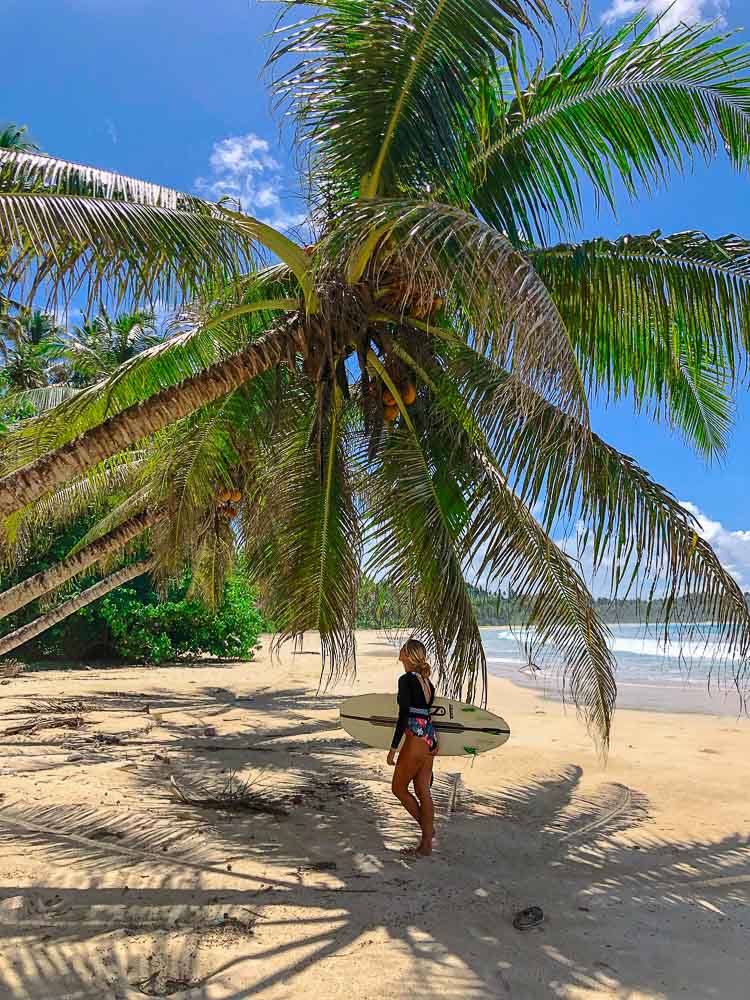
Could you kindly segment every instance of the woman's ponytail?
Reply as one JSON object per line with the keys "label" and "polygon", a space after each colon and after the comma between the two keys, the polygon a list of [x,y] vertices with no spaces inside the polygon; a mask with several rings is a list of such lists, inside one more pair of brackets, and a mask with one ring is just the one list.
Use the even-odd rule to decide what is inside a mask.
{"label": "woman's ponytail", "polygon": [[410,662],[425,681],[429,678],[431,671],[431,667],[427,659],[427,653],[426,648],[422,642],[411,637],[404,645],[404,650]]}

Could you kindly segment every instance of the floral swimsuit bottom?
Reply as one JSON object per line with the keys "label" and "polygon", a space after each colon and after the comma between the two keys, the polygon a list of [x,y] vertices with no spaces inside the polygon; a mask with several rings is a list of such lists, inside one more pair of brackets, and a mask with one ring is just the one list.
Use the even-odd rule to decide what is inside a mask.
{"label": "floral swimsuit bottom", "polygon": [[434,753],[437,748],[438,742],[435,728],[426,710],[411,708],[409,711],[409,716],[407,727],[417,738],[422,739],[428,744],[429,752]]}

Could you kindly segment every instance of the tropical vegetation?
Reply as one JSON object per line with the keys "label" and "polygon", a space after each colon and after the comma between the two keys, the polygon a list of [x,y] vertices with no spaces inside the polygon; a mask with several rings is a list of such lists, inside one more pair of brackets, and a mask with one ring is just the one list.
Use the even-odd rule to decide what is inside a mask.
{"label": "tropical vegetation", "polygon": [[635,408],[675,427],[708,460],[723,454],[750,336],[750,243],[738,236],[715,238],[696,232],[570,241],[590,207],[660,188],[695,159],[724,153],[739,171],[750,162],[750,53],[710,27],[682,25],[661,36],[643,16],[617,31],[585,34],[558,55],[547,55],[553,16],[543,0],[336,0],[319,8],[287,0],[269,66],[275,100],[293,122],[308,179],[309,232],[299,241],[226,202],[215,204],[153,184],[25,151],[0,153],[0,244],[5,250],[3,294],[31,303],[77,300],[135,312],[167,303],[179,311],[181,329],[3,435],[0,504],[10,548],[42,512],[116,481],[121,497],[89,532],[84,545],[145,510],[162,515],[148,532],[149,564],[162,584],[192,568],[194,591],[215,602],[240,552],[282,638],[318,629],[326,668],[333,675],[352,666],[361,573],[387,584],[407,601],[414,630],[428,641],[445,692],[475,697],[486,669],[470,581],[523,594],[537,634],[560,650],[569,694],[605,742],[617,691],[606,631],[575,560],[551,538],[562,523],[583,522],[594,567],[611,566],[611,585],[622,594],[661,594],[660,613],[667,622],[677,599],[697,602],[717,625],[742,680],[750,638],[750,617],[742,594],[683,507],[632,460],[598,438],[589,425],[588,396],[632,399]]}

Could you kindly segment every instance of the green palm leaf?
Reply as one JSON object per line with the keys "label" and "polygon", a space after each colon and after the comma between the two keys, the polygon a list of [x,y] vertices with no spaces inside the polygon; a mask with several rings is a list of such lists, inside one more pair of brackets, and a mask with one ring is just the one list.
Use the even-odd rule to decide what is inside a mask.
{"label": "green palm leaf", "polygon": [[[614,660],[607,643],[608,631],[595,613],[591,596],[582,578],[511,488],[495,461],[481,427],[451,376],[436,365],[428,373],[403,351],[401,355],[432,392],[438,438],[447,452],[454,482],[461,484],[464,528],[458,538],[464,574],[470,569],[479,584],[490,588],[509,585],[526,599],[530,624],[539,643],[551,645],[564,662],[564,688],[607,748],[615,699]],[[470,357],[470,349],[461,345],[461,352]],[[440,634],[447,626],[440,622]]]}
{"label": "green palm leaf", "polygon": [[36,413],[42,413],[52,409],[73,398],[77,395],[78,390],[66,384],[56,384],[23,390],[13,391],[13,399],[19,402],[26,402],[30,404]]}
{"label": "green palm leaf", "polygon": [[509,489],[501,472],[487,456],[478,451],[473,456],[472,521],[465,541],[468,558],[478,564],[477,577],[486,588],[510,583],[514,592],[522,594],[529,604],[529,623],[541,644],[550,644],[564,661],[564,684],[575,705],[584,712],[588,724],[607,748],[617,691],[614,675],[615,661],[607,642],[609,631],[596,614],[591,596],[584,582],[567,557],[545,532],[521,501]]}
{"label": "green palm leaf", "polygon": [[355,655],[354,636],[362,544],[359,519],[355,505],[344,430],[349,419],[341,397],[331,407],[322,431],[322,470],[310,438],[317,421],[318,408],[306,393],[301,397],[282,396],[287,413],[272,446],[266,448],[256,467],[254,481],[248,483],[248,508],[243,522],[244,554],[264,605],[276,627],[279,643],[310,630],[319,632],[323,671],[333,678],[353,668]]}
{"label": "green palm leaf", "polygon": [[[37,501],[22,508],[0,522],[0,568],[16,568],[28,558],[30,553],[37,550],[40,542],[51,543],[57,533],[75,521],[96,511],[104,512],[111,503],[113,498],[135,490],[143,474],[144,452],[130,451],[117,456],[91,469],[87,474],[44,496]],[[114,527],[114,523],[102,530],[102,534]]]}
{"label": "green palm leaf", "polygon": [[486,659],[463,565],[460,538],[468,511],[449,459],[434,440],[429,444],[407,429],[392,431],[364,494],[367,562],[364,571],[410,597],[415,611],[409,623],[437,660],[438,683],[449,697],[464,697],[471,701],[486,682]]}
{"label": "green palm leaf", "polygon": [[[507,54],[518,32],[550,18],[544,0],[363,0],[329,0],[324,8],[287,27],[271,61],[292,63],[275,84],[278,99],[290,103],[299,126],[300,140],[314,142],[327,172],[351,195],[359,191],[364,198],[423,185],[430,176],[442,176],[463,165],[467,119],[473,106],[476,78],[496,61],[498,51]],[[297,13],[301,0],[288,0],[286,10]]]}
{"label": "green palm leaf", "polygon": [[[462,538],[470,514],[464,493],[468,482],[455,462],[455,456],[437,429],[416,425],[402,405],[402,425],[391,431],[373,466],[369,469],[362,499],[366,529],[367,574],[382,579],[399,592],[412,596],[415,630],[437,660],[439,682],[449,696],[473,699],[478,688],[486,691],[486,658],[465,574]],[[383,378],[395,396],[398,391],[372,352],[368,360],[373,372]]]}
{"label": "green palm leaf", "polygon": [[220,605],[224,595],[225,583],[235,565],[236,557],[235,537],[230,523],[225,519],[210,515],[206,522],[197,535],[197,549],[192,565],[192,579],[187,594],[188,598],[200,600],[210,608],[215,609]]}
{"label": "green palm leaf", "polygon": [[200,199],[173,189],[110,171],[57,158],[31,151],[0,151],[0,191],[4,193],[27,190],[44,190],[62,195],[76,195],[122,201],[172,209],[190,209],[200,212],[209,212],[209,205]]}
{"label": "green palm leaf", "polygon": [[195,593],[205,584],[207,588],[205,596],[212,603],[223,587],[223,578],[218,573],[216,559],[223,565],[228,565],[229,556],[225,549],[227,534],[224,528],[233,519],[226,515],[218,499],[221,490],[241,486],[245,473],[243,469],[260,441],[267,441],[270,424],[268,410],[274,389],[273,372],[268,374],[178,422],[158,436],[151,450],[148,473],[153,500],[170,512],[152,548],[159,575],[163,578],[177,578],[186,566],[208,560],[195,581]]}
{"label": "green palm leaf", "polygon": [[556,302],[575,346],[582,371],[589,385],[613,398],[630,394],[637,405],[656,415],[661,411],[707,455],[721,453],[729,415],[727,392],[750,347],[750,242],[733,235],[712,239],[697,231],[670,235],[624,236],[615,241],[595,240],[530,251],[530,259]]}
{"label": "green palm leaf", "polygon": [[309,261],[302,248],[264,222],[172,190],[99,169],[30,153],[0,151],[0,242],[9,258],[9,289],[23,288],[29,300],[44,292],[51,301],[61,294],[67,302],[74,294],[85,295],[89,303],[128,301],[130,309],[142,304],[175,303],[192,298],[218,284],[239,279],[249,270],[255,247],[260,245],[274,253],[291,268],[305,290]]}
{"label": "green palm leaf", "polygon": [[727,390],[730,381],[726,369],[720,366],[697,362],[694,356],[683,350],[679,357],[677,372],[668,381],[668,416],[673,425],[680,430],[688,441],[692,442],[697,450],[707,458],[722,457],[726,454],[734,412],[734,400]]}
{"label": "green palm leaf", "polygon": [[255,282],[245,279],[243,293],[235,298],[231,309],[226,301],[227,293],[204,305],[198,304],[179,313],[175,320],[176,332],[168,338],[143,351],[118,367],[110,377],[77,392],[40,416],[7,434],[3,440],[1,468],[6,471],[16,468],[66,443],[115,414],[147,398],[165,387],[179,383],[242,349],[267,328],[270,322],[291,305],[299,305],[296,300],[285,298],[268,298],[269,288],[262,271]]}
{"label": "green palm leaf", "polygon": [[[540,520],[547,530],[567,519],[580,519],[586,526],[594,573],[609,564],[611,592],[623,598],[633,591],[644,600],[646,613],[654,596],[661,596],[660,623],[666,628],[677,614],[678,598],[691,596],[699,622],[708,618],[718,626],[714,639],[726,646],[733,683],[741,685],[746,672],[746,657],[750,649],[750,613],[738,584],[723,567],[708,542],[699,535],[696,520],[664,487],[658,485],[634,460],[618,452],[595,434],[586,434],[573,418],[563,417],[541,398],[534,412],[529,409],[526,390],[520,396],[512,378],[483,359],[457,349],[447,361],[473,417],[485,433],[497,460],[524,501],[540,511]],[[691,627],[699,635],[701,625]]]}
{"label": "green palm leaf", "polygon": [[[539,65],[519,94],[515,83],[500,90],[494,119],[478,135],[470,159],[472,201],[486,219],[518,239],[536,232],[544,239],[552,222],[562,229],[581,222],[581,175],[587,179],[597,196],[614,206],[620,185],[632,196],[663,182],[672,167],[680,169],[698,153],[711,158],[721,145],[738,169],[750,163],[750,54],[746,48],[727,44],[727,36],[713,35],[710,25],[680,25],[664,35],[654,36],[655,22],[640,16],[609,37],[599,31],[570,48],[546,71]],[[517,55],[512,75],[515,82],[522,74],[523,66]]]}
{"label": "green palm leaf", "polygon": [[25,278],[23,293],[29,301],[43,295],[52,304],[61,296],[66,302],[78,295],[90,303],[109,302],[116,307],[125,301],[134,306],[142,303],[152,308],[159,301],[169,304],[196,297],[213,284],[238,279],[252,265],[252,244],[250,234],[244,235],[215,216],[176,209],[88,197],[29,192],[0,192],[0,243],[13,249],[11,294],[18,294]]}

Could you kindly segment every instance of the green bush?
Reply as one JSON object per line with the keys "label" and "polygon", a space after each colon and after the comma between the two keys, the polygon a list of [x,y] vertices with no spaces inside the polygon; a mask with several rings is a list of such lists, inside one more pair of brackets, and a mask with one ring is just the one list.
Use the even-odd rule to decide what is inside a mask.
{"label": "green bush", "polygon": [[[256,606],[256,597],[241,571],[228,580],[221,604],[214,610],[186,596],[190,582],[189,576],[163,596],[156,593],[148,575],[141,577],[77,612],[18,649],[18,655],[27,660],[51,658],[73,661],[84,661],[90,659],[136,661],[159,663],[182,656],[196,656],[202,653],[223,657],[250,657],[261,632],[273,630]],[[45,610],[36,601],[0,622],[0,635],[32,619]],[[79,590],[91,584],[96,577],[84,575],[77,579],[74,590]]]}
{"label": "green bush", "polygon": [[98,612],[108,627],[116,656],[125,659],[159,663],[184,655],[210,654],[222,657],[247,657],[251,655],[260,634],[266,627],[266,622],[255,605],[255,597],[242,578],[236,577],[228,580],[222,605],[213,611],[199,602],[181,597],[146,604],[132,588],[122,588],[102,599]]}

